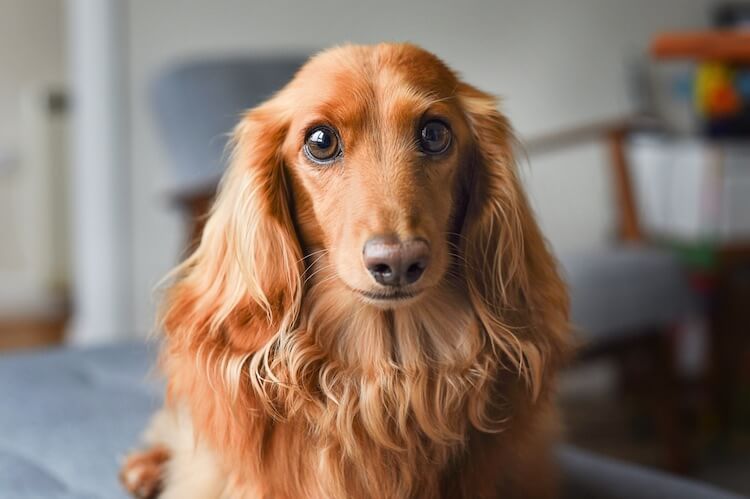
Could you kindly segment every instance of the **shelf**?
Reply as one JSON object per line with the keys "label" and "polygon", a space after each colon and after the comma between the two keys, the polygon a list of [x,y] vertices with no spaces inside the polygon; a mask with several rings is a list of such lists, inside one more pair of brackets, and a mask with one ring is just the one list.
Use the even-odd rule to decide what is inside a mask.
{"label": "shelf", "polygon": [[653,39],[650,49],[651,55],[657,59],[684,59],[700,61],[714,61],[744,63],[750,63],[750,31],[730,30],[722,31],[715,30],[711,31],[675,32],[660,33]]}

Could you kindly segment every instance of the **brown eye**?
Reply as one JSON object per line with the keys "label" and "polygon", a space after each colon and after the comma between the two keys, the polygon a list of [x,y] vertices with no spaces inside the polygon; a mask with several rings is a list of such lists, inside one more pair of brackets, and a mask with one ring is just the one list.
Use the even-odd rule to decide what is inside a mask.
{"label": "brown eye", "polygon": [[441,154],[447,150],[451,143],[451,132],[447,125],[441,121],[433,120],[424,124],[420,133],[420,145],[422,150],[429,154]]}
{"label": "brown eye", "polygon": [[328,163],[336,159],[341,153],[340,141],[335,131],[329,127],[325,126],[320,126],[311,130],[308,134],[304,146],[304,150],[309,159],[316,163],[323,164]]}

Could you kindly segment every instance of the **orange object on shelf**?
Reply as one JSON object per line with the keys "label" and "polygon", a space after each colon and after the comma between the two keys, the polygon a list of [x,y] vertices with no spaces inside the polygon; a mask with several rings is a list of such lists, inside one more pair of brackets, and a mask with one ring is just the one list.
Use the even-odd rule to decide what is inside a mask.
{"label": "orange object on shelf", "polygon": [[718,87],[709,99],[709,109],[712,115],[719,117],[724,116],[729,116],[734,115],[740,112],[742,104],[738,94],[731,86],[726,85],[719,88]]}
{"label": "orange object on shelf", "polygon": [[652,41],[650,49],[652,56],[658,59],[689,59],[701,61],[715,61],[745,63],[750,63],[750,30],[709,30],[705,31],[681,32],[669,32],[658,34]]}

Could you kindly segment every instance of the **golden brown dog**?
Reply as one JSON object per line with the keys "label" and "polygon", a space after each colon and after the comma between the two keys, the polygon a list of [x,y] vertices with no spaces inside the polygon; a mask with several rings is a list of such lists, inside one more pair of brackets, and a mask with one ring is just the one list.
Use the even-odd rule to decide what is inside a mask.
{"label": "golden brown dog", "polygon": [[556,480],[550,452],[556,425],[552,397],[554,375],[568,351],[567,296],[552,259],[521,189],[513,158],[512,130],[493,98],[463,82],[435,56],[408,43],[337,47],[312,58],[279,94],[245,115],[234,132],[233,157],[197,250],[179,268],[165,302],[162,366],[168,380],[167,401],[146,434],[148,449],[130,456],[121,473],[124,483],[135,495],[169,498],[530,498],[555,496]]}

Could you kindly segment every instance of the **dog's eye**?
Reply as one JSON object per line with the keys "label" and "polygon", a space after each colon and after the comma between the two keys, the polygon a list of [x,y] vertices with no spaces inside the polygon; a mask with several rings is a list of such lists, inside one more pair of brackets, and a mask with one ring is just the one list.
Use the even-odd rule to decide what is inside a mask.
{"label": "dog's eye", "polygon": [[423,125],[420,134],[420,145],[422,150],[429,154],[441,154],[447,150],[451,143],[451,132],[447,125],[441,121],[436,120],[432,120]]}
{"label": "dog's eye", "polygon": [[320,126],[311,130],[308,134],[305,143],[304,149],[307,156],[313,161],[317,163],[327,163],[332,161],[341,154],[340,142],[336,133],[333,129],[325,126]]}

